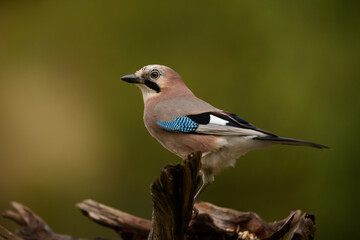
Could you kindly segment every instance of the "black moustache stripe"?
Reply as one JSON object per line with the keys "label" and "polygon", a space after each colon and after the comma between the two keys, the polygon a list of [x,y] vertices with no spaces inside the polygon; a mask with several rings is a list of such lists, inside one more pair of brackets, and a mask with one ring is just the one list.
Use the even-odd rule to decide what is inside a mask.
{"label": "black moustache stripe", "polygon": [[152,89],[158,93],[160,92],[160,88],[156,83],[149,80],[145,80],[144,83],[146,86]]}

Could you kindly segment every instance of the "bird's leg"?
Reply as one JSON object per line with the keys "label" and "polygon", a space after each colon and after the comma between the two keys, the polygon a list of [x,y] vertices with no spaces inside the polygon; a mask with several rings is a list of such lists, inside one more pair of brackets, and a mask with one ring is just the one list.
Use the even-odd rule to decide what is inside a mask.
{"label": "bird's leg", "polygon": [[203,183],[202,185],[196,194],[195,193],[194,202],[196,202],[197,201],[200,195],[205,189],[207,186],[214,182],[214,176],[212,172],[202,169],[200,172],[201,175],[202,173],[202,179]]}
{"label": "bird's leg", "polygon": [[[207,171],[202,170],[201,169],[200,174],[202,174],[202,179],[203,183],[199,190],[198,191],[195,195],[194,198],[194,202],[193,200],[194,204],[198,199],[200,195],[205,189],[206,187],[212,183],[213,183],[214,179],[214,178],[213,174]],[[199,211],[194,206],[193,208],[192,219],[195,219],[198,215]]]}
{"label": "bird's leg", "polygon": [[[196,194],[195,195],[194,199],[194,203],[197,201],[200,195],[209,184],[210,183],[203,182],[202,186],[200,188]],[[197,218],[199,211],[197,208],[193,207],[192,214],[192,219],[193,219]]]}
{"label": "bird's leg", "polygon": [[195,203],[198,199],[200,195],[205,189],[209,184],[209,182],[203,182],[202,186],[200,188],[196,194],[194,198],[194,201]]}

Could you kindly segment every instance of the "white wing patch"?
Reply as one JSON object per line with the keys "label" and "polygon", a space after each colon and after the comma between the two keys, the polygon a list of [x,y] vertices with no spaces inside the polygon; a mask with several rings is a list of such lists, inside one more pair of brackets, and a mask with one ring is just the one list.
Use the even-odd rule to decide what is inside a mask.
{"label": "white wing patch", "polygon": [[225,120],[210,114],[210,119],[209,123],[214,124],[222,125],[224,126],[228,123],[230,122],[226,120]]}

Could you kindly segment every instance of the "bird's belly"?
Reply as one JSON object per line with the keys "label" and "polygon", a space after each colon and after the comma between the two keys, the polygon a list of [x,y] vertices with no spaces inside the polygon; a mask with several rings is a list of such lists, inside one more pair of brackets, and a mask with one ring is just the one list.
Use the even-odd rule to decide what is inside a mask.
{"label": "bird's belly", "polygon": [[156,131],[154,132],[150,132],[152,136],[156,138],[165,148],[177,155],[183,159],[186,159],[188,155],[194,152],[200,151],[203,153],[212,152],[216,151],[218,147],[217,144],[217,137],[210,135],[203,135],[183,133],[165,131],[167,132],[163,133],[161,132],[166,130],[160,129],[160,133]]}
{"label": "bird's belly", "polygon": [[202,171],[208,175],[214,175],[218,173],[227,167],[234,166],[236,162],[236,159],[250,151],[257,149],[266,148],[269,144],[258,141],[252,139],[254,136],[228,136],[219,138],[218,143],[219,147],[217,151],[211,152],[203,155],[202,160]]}
{"label": "bird's belly", "polygon": [[[165,148],[184,159],[190,154],[197,151],[201,151],[203,155],[201,160],[202,164],[201,170],[204,175],[211,177],[228,167],[235,165],[236,159],[248,152],[257,149],[264,148],[269,146],[269,142],[253,140],[253,136],[227,136],[205,135],[182,133],[167,131],[157,126],[153,128],[147,126],[148,129],[151,135],[159,141]],[[210,183],[213,179],[209,179]]]}

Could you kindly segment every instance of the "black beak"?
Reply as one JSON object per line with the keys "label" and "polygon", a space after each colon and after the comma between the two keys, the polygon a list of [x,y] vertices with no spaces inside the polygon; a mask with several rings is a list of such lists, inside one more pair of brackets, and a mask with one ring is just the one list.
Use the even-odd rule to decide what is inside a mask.
{"label": "black beak", "polygon": [[128,74],[130,75],[126,75],[122,77],[121,78],[121,79],[129,83],[142,84],[144,83],[144,80],[141,78],[136,77],[134,74]]}

